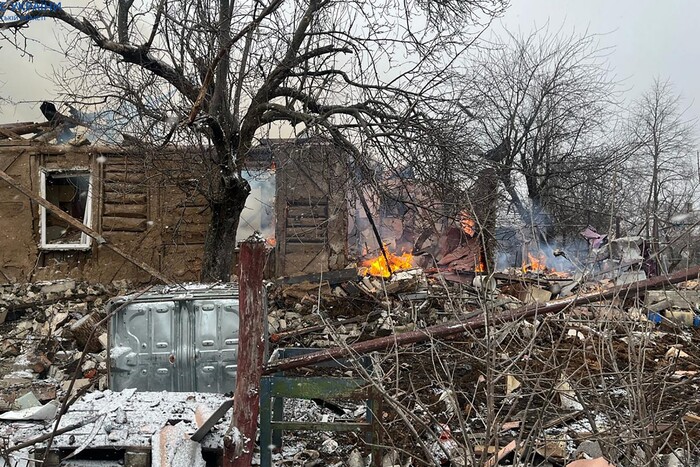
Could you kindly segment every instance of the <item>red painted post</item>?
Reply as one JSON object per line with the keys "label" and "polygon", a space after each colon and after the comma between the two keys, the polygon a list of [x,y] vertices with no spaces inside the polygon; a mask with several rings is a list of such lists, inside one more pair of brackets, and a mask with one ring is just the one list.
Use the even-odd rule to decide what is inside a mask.
{"label": "red painted post", "polygon": [[250,467],[255,443],[259,411],[259,390],[264,361],[264,333],[263,286],[263,270],[266,257],[264,240],[259,237],[251,237],[241,243],[239,258],[239,337],[236,386],[234,394],[234,405],[231,425],[224,439],[223,467]]}

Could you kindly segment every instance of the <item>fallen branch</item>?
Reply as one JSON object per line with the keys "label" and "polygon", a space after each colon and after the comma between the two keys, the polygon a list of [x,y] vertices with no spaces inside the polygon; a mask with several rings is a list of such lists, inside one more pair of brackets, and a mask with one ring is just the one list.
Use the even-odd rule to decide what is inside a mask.
{"label": "fallen branch", "polygon": [[75,424],[59,429],[54,432],[46,433],[37,437],[14,446],[4,449],[4,453],[8,454],[34,445],[55,436],[63,434],[82,427],[97,420],[100,416],[98,415],[83,420]]}
{"label": "fallen branch", "polygon": [[[354,344],[347,347],[339,347],[326,349],[310,354],[280,360],[269,364],[263,373],[268,374],[315,364],[326,361],[356,355],[366,354],[375,351],[384,350],[397,346],[407,345],[424,342],[436,338],[443,338],[482,328],[486,325],[486,317],[484,313],[464,321],[448,324],[428,327],[424,329],[370,340]],[[563,310],[568,307],[608,300],[620,295],[624,298],[637,296],[645,291],[689,280],[698,277],[700,273],[700,267],[694,267],[673,274],[669,276],[662,276],[632,283],[604,291],[577,296],[555,301],[551,301],[541,304],[536,303],[495,315],[491,319],[491,324],[512,322],[538,315],[552,314]]]}

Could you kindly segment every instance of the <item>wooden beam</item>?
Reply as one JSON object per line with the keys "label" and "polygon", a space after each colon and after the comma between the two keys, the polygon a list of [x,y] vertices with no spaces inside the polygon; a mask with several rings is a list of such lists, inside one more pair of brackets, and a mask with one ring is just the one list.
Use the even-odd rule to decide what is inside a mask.
{"label": "wooden beam", "polygon": [[97,241],[98,245],[102,245],[146,272],[152,276],[166,284],[172,285],[174,282],[164,276],[158,271],[147,264],[140,261],[113,245],[109,244],[105,238],[97,232],[63,211],[58,207],[32,192],[11,177],[6,172],[0,170],[0,178],[6,182],[11,186],[29,198],[45,208],[54,215]]}
{"label": "wooden beam", "polygon": [[327,282],[331,285],[335,285],[349,281],[358,281],[358,268],[346,268],[346,269],[295,276],[284,277],[280,278],[275,281],[277,284],[290,285],[305,282],[317,283],[322,282]]}
{"label": "wooden beam", "polygon": [[20,136],[13,132],[7,129],[0,128],[0,137],[8,138],[12,139],[13,138],[20,138]]}
{"label": "wooden beam", "polygon": [[51,129],[51,124],[48,122],[39,123],[27,122],[22,122],[20,123],[10,124],[6,124],[0,125],[0,132],[6,134],[9,132],[13,137],[17,137],[22,135],[27,134],[35,133],[41,130]]}
{"label": "wooden beam", "polygon": [[214,413],[205,420],[195,433],[190,436],[191,441],[200,442],[232,407],[233,405],[233,399],[227,399]]}

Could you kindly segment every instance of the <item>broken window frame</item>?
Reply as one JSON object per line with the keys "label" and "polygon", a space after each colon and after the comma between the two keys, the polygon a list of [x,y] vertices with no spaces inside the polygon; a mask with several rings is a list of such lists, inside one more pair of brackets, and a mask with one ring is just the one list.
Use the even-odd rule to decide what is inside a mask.
{"label": "broken window frame", "polygon": [[[88,176],[88,186],[84,217],[81,219],[75,218],[78,221],[91,228],[92,216],[93,185],[92,176],[92,172],[89,168],[79,167],[68,169],[54,169],[40,168],[40,196],[46,200],[46,185],[48,177],[52,174],[56,174],[76,176]],[[47,209],[41,205],[39,209],[40,248],[43,250],[89,250],[92,246],[92,238],[83,232],[81,232],[79,243],[47,243]]]}

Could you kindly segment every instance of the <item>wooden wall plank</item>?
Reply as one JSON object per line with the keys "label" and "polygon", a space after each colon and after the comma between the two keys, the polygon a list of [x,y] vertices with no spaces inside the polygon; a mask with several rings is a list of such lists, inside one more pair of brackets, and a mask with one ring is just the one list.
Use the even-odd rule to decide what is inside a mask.
{"label": "wooden wall plank", "polygon": [[109,192],[105,194],[105,203],[116,204],[141,204],[145,206],[147,202],[147,198],[146,194],[132,193],[127,193]]}
{"label": "wooden wall plank", "polygon": [[105,203],[104,208],[103,215],[107,217],[116,217],[139,218],[145,219],[147,216],[147,206],[144,204],[119,204]]}
{"label": "wooden wall plank", "polygon": [[111,231],[140,232],[146,231],[147,223],[146,219],[118,217],[111,217],[103,216],[102,221],[102,228],[104,233]]}

